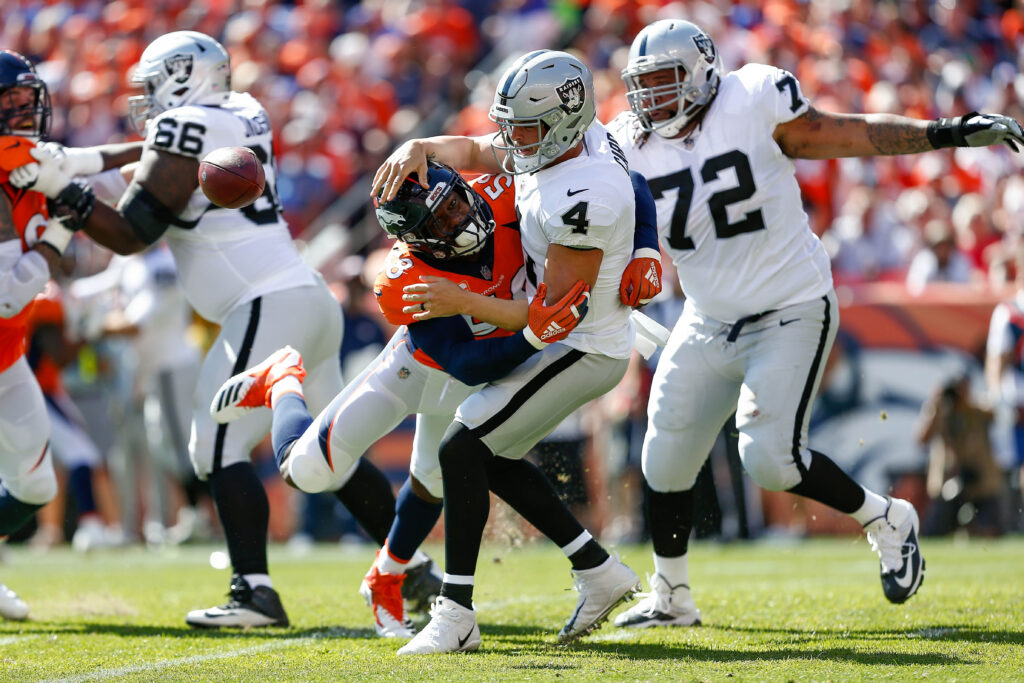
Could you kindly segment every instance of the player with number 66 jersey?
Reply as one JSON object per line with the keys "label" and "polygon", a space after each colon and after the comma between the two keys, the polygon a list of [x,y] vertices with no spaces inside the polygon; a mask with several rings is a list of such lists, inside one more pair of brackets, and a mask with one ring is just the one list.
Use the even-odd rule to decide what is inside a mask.
{"label": "player with number 66 jersey", "polygon": [[[16,169],[23,185],[46,195],[65,217],[64,225],[83,230],[90,238],[120,254],[138,253],[163,238],[171,249],[188,303],[221,328],[202,364],[195,392],[190,457],[198,478],[208,481],[225,534],[234,573],[227,605],[190,611],[185,620],[196,628],[286,626],[289,620],[268,574],[266,539],[269,512],[266,493],[249,459],[252,448],[270,431],[272,415],[263,408],[230,425],[216,424],[207,409],[222,383],[255,361],[288,344],[302,352],[307,364],[306,394],[317,411],[324,407],[342,388],[338,355],[342,332],[342,311],[321,277],[302,261],[281,215],[276,195],[272,132],[265,109],[251,95],[230,91],[230,57],[220,42],[195,31],[177,31],[158,37],[144,50],[132,78],[142,93],[128,101],[132,122],[146,138],[137,151],[140,159],[115,208],[97,201],[89,184],[69,176],[94,174],[101,170],[88,162],[89,150],[54,148],[32,150],[35,163]],[[199,160],[209,152],[226,145],[251,147],[263,164],[267,179],[265,192],[252,206],[230,210],[212,205],[198,185]],[[352,475],[351,490],[382,490],[382,495],[392,495],[381,472],[370,467]],[[383,537],[389,524],[382,523],[368,532]],[[343,501],[352,509],[359,501]]]}

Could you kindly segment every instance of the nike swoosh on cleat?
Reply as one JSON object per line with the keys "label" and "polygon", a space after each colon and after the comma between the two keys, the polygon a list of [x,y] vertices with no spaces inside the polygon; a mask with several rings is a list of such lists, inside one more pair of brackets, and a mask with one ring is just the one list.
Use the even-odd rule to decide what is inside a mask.
{"label": "nike swoosh on cleat", "polygon": [[567,196],[570,197],[574,196],[577,194],[584,192],[588,190],[588,188],[584,188],[584,189],[574,191],[567,189]]}
{"label": "nike swoosh on cleat", "polygon": [[913,577],[911,569],[914,555],[917,553],[917,545],[906,544],[910,547],[910,552],[905,554],[903,564],[899,573],[893,573],[892,578],[896,584],[903,588],[909,588],[913,581]]}
{"label": "nike swoosh on cleat", "polygon": [[462,638],[458,638],[458,646],[460,649],[464,647],[465,643],[468,641],[472,634],[472,627],[469,632]]}

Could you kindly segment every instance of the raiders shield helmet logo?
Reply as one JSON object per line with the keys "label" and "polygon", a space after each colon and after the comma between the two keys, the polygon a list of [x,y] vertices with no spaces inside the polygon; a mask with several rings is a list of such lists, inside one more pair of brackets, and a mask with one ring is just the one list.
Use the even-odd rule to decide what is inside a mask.
{"label": "raiders shield helmet logo", "polygon": [[578,112],[582,109],[585,98],[585,89],[581,78],[578,76],[568,80],[564,83],[556,88],[556,92],[561,102],[561,106],[567,113],[574,114]]}
{"label": "raiders shield helmet logo", "polygon": [[692,38],[697,48],[709,64],[715,60],[715,47],[710,37],[705,34],[700,34]]}
{"label": "raiders shield helmet logo", "polygon": [[165,67],[169,77],[174,79],[177,83],[185,83],[189,78],[192,72],[193,64],[193,56],[189,54],[178,54],[165,59]]}

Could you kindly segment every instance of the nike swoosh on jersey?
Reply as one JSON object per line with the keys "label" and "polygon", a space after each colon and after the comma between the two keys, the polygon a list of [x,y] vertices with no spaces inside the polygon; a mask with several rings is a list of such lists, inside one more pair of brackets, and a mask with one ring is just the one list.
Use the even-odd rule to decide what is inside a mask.
{"label": "nike swoosh on jersey", "polygon": [[798,321],[800,319],[791,319],[789,320],[780,320],[780,326],[785,326],[791,323]]}
{"label": "nike swoosh on jersey", "polygon": [[574,196],[580,193],[587,191],[590,188],[585,188],[578,190],[574,191],[567,189],[567,196],[570,197]]}

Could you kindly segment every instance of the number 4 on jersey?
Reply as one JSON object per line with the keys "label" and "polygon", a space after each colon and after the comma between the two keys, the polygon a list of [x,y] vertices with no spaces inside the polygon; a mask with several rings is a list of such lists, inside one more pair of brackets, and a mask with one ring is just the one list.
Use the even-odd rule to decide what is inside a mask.
{"label": "number 4 on jersey", "polygon": [[587,234],[587,228],[589,225],[587,218],[588,202],[582,201],[577,203],[565,213],[561,216],[564,225],[573,227],[572,233],[577,234]]}

